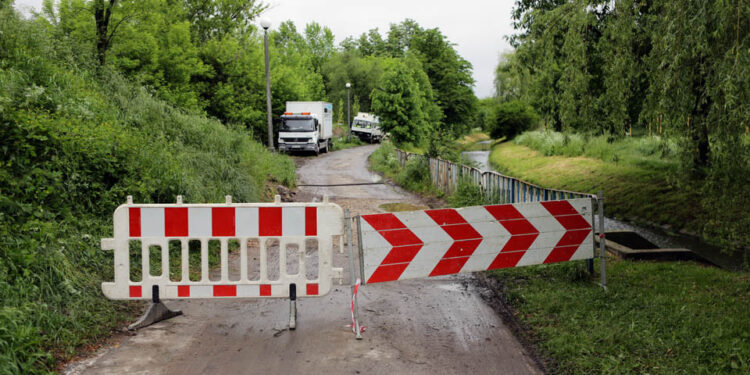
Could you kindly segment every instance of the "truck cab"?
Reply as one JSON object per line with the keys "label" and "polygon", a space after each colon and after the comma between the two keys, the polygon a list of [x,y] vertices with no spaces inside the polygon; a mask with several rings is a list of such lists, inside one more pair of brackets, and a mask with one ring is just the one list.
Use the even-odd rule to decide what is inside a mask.
{"label": "truck cab", "polygon": [[324,102],[287,102],[286,112],[281,116],[280,121],[278,140],[278,149],[282,152],[313,152],[317,155],[321,152],[329,152],[332,148],[332,104]]}
{"label": "truck cab", "polygon": [[281,122],[279,132],[279,150],[284,152],[297,151],[311,151],[317,154],[321,151],[319,144],[320,122],[315,115],[305,112],[296,114],[287,111],[281,118]]}
{"label": "truck cab", "polygon": [[383,137],[383,133],[379,126],[379,121],[378,117],[368,113],[359,112],[352,122],[352,134],[358,137],[363,141],[372,143],[381,141]]}

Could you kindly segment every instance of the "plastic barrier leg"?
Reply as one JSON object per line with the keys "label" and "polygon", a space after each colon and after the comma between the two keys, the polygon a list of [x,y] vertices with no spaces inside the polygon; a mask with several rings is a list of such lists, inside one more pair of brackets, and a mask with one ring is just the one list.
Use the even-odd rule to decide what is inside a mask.
{"label": "plastic barrier leg", "polygon": [[296,284],[293,283],[289,285],[290,291],[289,289],[290,299],[290,313],[289,330],[296,330],[296,311],[297,313],[296,304]]}
{"label": "plastic barrier leg", "polygon": [[153,324],[182,314],[181,310],[171,310],[160,300],[159,293],[159,289],[158,285],[152,285],[152,301],[145,312],[138,321],[128,326],[128,330],[134,330],[146,327]]}

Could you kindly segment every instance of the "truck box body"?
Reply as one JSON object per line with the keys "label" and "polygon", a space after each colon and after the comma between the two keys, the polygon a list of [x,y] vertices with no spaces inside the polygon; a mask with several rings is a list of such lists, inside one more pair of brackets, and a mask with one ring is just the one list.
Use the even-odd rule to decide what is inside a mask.
{"label": "truck box body", "polygon": [[332,104],[326,102],[319,101],[315,102],[287,102],[285,114],[281,118],[281,123],[279,131],[279,150],[285,152],[298,151],[326,152],[332,148],[333,121]]}
{"label": "truck box body", "polygon": [[359,112],[352,122],[352,134],[358,137],[363,141],[372,142],[378,142],[382,139],[383,135],[382,131],[379,126],[379,121],[378,117],[368,113]]}

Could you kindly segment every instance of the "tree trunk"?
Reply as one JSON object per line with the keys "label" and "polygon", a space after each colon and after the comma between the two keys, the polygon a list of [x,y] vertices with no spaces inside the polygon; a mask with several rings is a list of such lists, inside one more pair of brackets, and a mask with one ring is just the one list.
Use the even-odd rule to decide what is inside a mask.
{"label": "tree trunk", "polygon": [[106,54],[110,43],[109,26],[112,10],[118,0],[109,0],[105,5],[105,0],[95,0],[94,5],[94,14],[96,26],[97,44],[96,43],[97,50],[97,54],[100,64],[103,65],[106,63]]}

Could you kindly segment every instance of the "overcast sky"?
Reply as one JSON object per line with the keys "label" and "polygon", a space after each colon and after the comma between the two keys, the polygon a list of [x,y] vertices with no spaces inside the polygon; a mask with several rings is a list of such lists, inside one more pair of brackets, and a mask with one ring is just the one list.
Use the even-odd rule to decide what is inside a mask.
{"label": "overcast sky", "polygon": [[[459,54],[472,63],[474,77],[476,81],[475,94],[481,98],[493,95],[494,69],[498,61],[500,53],[512,49],[503,37],[513,33],[510,16],[514,0],[336,0],[266,0],[272,7],[262,16],[272,22],[273,27],[286,20],[291,20],[296,24],[299,31],[303,30],[305,24],[314,21],[328,27],[333,31],[337,43],[350,35],[358,36],[372,28],[377,28],[383,33],[387,32],[390,23],[398,23],[407,18],[415,19],[423,28],[437,27],[455,44]],[[16,7],[27,12],[30,7],[38,9],[43,0],[16,0]]]}

